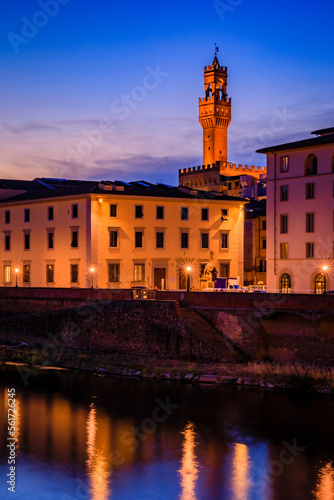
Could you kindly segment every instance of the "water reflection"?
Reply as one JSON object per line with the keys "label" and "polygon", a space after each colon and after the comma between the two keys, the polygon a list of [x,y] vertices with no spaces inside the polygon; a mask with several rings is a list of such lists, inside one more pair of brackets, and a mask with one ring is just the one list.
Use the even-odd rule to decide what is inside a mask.
{"label": "water reflection", "polygon": [[317,487],[315,493],[315,500],[334,500],[334,470],[333,466],[331,462],[328,462],[319,472]]}
{"label": "water reflection", "polygon": [[181,476],[181,487],[182,491],[180,496],[180,500],[198,500],[195,492],[198,475],[198,464],[195,453],[195,442],[196,434],[194,425],[189,421],[182,432],[184,438],[182,446],[182,454],[181,467],[178,472]]}
{"label": "water reflection", "polygon": [[[107,458],[106,451],[103,445],[100,448],[97,444],[97,433],[98,429],[97,420],[97,411],[95,406],[92,402],[90,405],[90,410],[88,415],[86,428],[87,434],[87,473],[89,480],[89,484],[91,492],[91,500],[106,500],[111,498],[110,483],[110,473]],[[103,436],[107,443],[107,436]]]}
{"label": "water reflection", "polygon": [[251,484],[250,477],[250,460],[248,448],[246,445],[239,443],[234,443],[233,469],[232,482],[233,500],[247,500]]}

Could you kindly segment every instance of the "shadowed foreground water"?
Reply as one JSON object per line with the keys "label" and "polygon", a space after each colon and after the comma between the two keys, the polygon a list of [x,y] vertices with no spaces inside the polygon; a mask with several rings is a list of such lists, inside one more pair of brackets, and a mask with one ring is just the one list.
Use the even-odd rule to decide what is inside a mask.
{"label": "shadowed foreground water", "polygon": [[[0,437],[1,441],[0,498],[48,500],[146,500],[250,500],[293,499],[334,500],[334,401],[317,397],[277,394],[267,391],[174,383],[118,379],[44,370],[30,378],[26,387],[17,367],[1,368],[0,397]],[[16,388],[16,494],[8,492],[6,483],[9,466],[7,462],[7,388]]]}

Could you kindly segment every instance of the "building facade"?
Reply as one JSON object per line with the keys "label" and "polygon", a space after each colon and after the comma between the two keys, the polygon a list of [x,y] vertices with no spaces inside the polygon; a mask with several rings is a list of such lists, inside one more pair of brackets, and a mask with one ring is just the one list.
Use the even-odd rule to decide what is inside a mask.
{"label": "building facade", "polygon": [[261,149],[257,152],[266,154],[268,174],[267,183],[267,282],[269,291],[312,293],[321,293],[334,287],[333,247],[334,239],[334,127],[313,132],[316,137],[304,140]]}
{"label": "building facade", "polygon": [[244,201],[238,198],[160,184],[154,185],[143,181],[130,183],[108,182],[71,181],[58,179],[35,179],[29,187],[19,190],[21,181],[1,181],[3,193],[0,202],[0,227],[2,243],[3,286],[128,288],[135,285],[168,289],[187,289],[187,283],[194,289],[200,288],[200,278],[207,263],[212,262],[220,276],[243,279],[243,247]]}

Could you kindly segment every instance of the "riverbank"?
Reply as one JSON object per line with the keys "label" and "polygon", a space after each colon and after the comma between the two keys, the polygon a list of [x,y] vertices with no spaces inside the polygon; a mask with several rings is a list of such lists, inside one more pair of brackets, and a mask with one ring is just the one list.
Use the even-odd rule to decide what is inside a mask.
{"label": "riverbank", "polygon": [[100,352],[70,350],[62,351],[56,358],[40,349],[32,349],[23,345],[19,347],[8,347],[2,346],[0,353],[0,364],[16,364],[21,367],[22,376],[28,382],[30,377],[36,376],[40,373],[38,369],[64,369],[74,371],[83,371],[98,375],[104,375],[120,377],[134,377],[140,379],[165,380],[173,380],[188,383],[207,383],[239,387],[254,387],[286,392],[296,391],[307,393],[315,393],[334,396],[334,368],[296,364],[281,364],[273,362],[251,362],[235,364],[207,364],[187,362],[178,360],[164,360],[156,358],[148,358]]}

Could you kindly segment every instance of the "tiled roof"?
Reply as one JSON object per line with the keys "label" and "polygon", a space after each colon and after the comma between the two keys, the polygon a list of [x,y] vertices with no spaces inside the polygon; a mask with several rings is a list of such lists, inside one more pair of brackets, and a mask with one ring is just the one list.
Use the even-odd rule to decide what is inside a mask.
{"label": "tiled roof", "polygon": [[334,143],[334,132],[329,134],[320,136],[320,137],[311,138],[294,142],[273,146],[260,149],[255,152],[259,153],[266,153],[280,151],[285,150],[296,149],[321,145]]}
{"label": "tiled roof", "polygon": [[[172,198],[195,199],[229,201],[243,201],[243,199],[214,192],[203,191],[182,187],[176,187],[160,183],[154,184],[144,181],[125,182],[119,181],[74,181],[63,179],[50,179],[43,178],[31,181],[33,184],[31,188],[28,184],[25,186],[26,192],[0,201],[0,203],[18,202],[23,201],[63,197],[70,197],[87,194],[99,194],[105,196],[109,194],[117,196],[126,196],[151,197]],[[0,186],[3,181],[0,178]]]}

